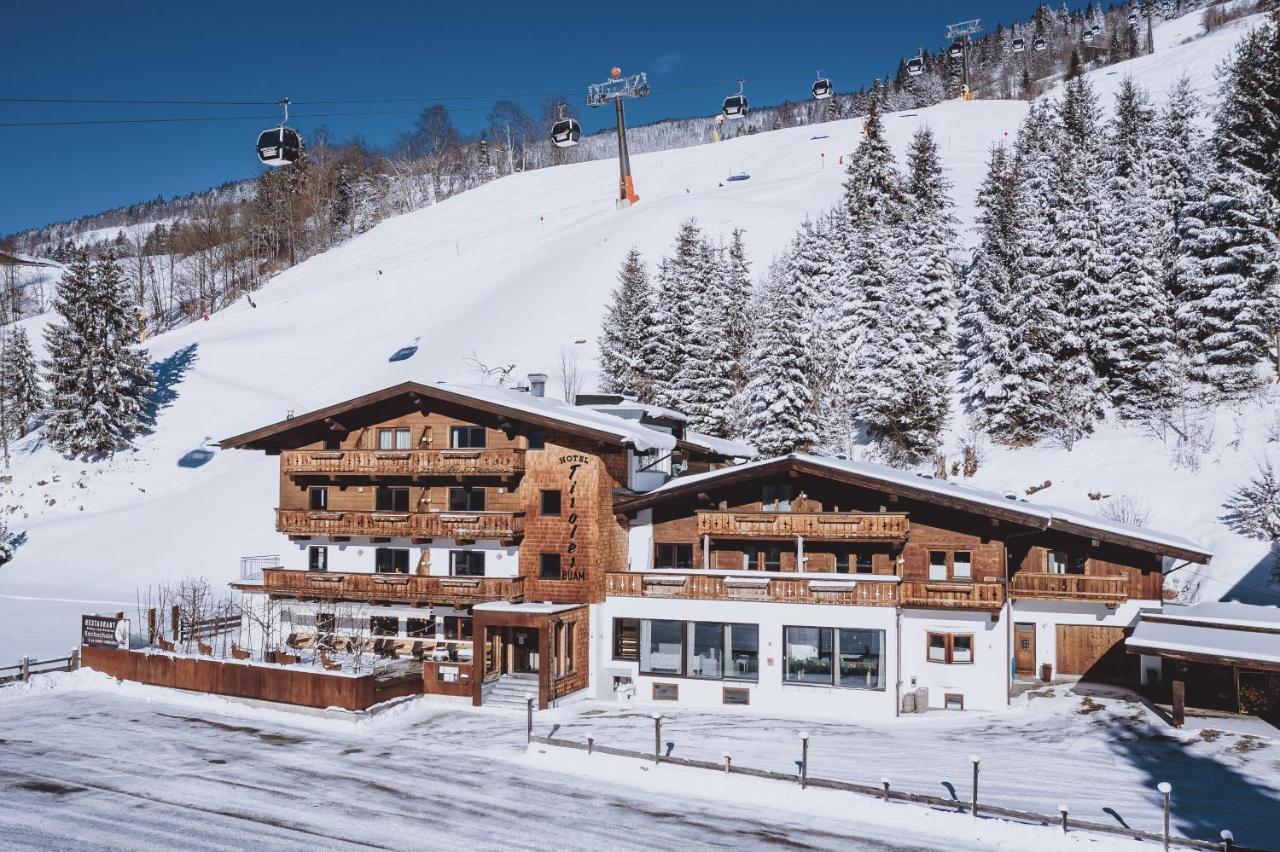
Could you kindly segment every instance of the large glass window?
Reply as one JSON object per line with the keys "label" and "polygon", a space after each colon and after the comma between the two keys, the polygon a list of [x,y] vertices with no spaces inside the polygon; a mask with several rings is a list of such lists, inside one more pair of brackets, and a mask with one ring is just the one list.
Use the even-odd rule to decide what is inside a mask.
{"label": "large glass window", "polygon": [[370,619],[370,627],[372,635],[383,636],[397,636],[399,633],[399,618],[394,616],[372,616]]}
{"label": "large glass window", "polygon": [[450,447],[457,449],[482,449],[486,447],[485,432],[484,427],[474,426],[451,426],[450,431]]}
{"label": "large glass window", "polygon": [[683,674],[683,641],[686,623],[675,620],[646,620],[641,621],[640,672],[648,674]]}
{"label": "large glass window", "polygon": [[849,628],[786,627],[784,631],[785,659],[784,678],[785,682],[835,686],[845,688],[880,689],[884,687],[883,663],[884,649],[884,630]]}
{"label": "large glass window", "polygon": [[640,623],[639,619],[629,618],[614,618],[613,623],[614,627],[613,650],[613,659],[623,661],[638,661]]}
{"label": "large glass window", "polygon": [[409,488],[379,486],[377,489],[375,506],[377,511],[394,512],[409,512]]}
{"label": "large glass window", "polygon": [[724,625],[719,623],[705,622],[689,622],[687,626],[688,632],[688,657],[686,670],[691,677],[713,678],[718,679],[722,676],[723,664]]}
{"label": "large glass window", "polygon": [[744,546],[744,569],[749,570],[782,571],[782,546],[768,545],[757,545],[751,544]]}
{"label": "large glass window", "polygon": [[406,636],[413,638],[434,638],[436,630],[434,618],[406,618]]}
{"label": "large glass window", "polygon": [[408,574],[409,551],[405,549],[386,548],[380,547],[375,549],[375,572],[380,573],[391,573]]}
{"label": "large glass window", "polygon": [[654,543],[654,567],[664,569],[691,570],[693,566],[693,545],[676,543]]}
{"label": "large glass window", "polygon": [[485,573],[485,555],[483,550],[450,550],[450,576],[460,576],[483,577]]}
{"label": "large glass window", "polygon": [[464,486],[448,488],[448,503],[449,511],[458,512],[485,511],[485,489],[481,487]]}
{"label": "large glass window", "polygon": [[377,433],[379,450],[410,450],[410,428],[380,428]]}
{"label": "large glass window", "polygon": [[726,654],[724,676],[728,679],[758,680],[758,626],[751,624],[725,624],[727,656]]}

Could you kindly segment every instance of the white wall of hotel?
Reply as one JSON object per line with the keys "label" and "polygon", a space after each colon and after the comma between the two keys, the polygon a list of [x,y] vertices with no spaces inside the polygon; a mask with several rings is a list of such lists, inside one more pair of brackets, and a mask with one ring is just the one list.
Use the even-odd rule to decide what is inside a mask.
{"label": "white wall of hotel", "polygon": [[[830,606],[747,601],[716,601],[626,597],[611,597],[591,607],[592,647],[593,654],[591,695],[606,700],[620,700],[671,707],[672,702],[653,700],[653,684],[678,684],[679,706],[724,706],[723,687],[742,687],[750,690],[750,706],[735,708],[750,712],[788,712],[800,715],[847,719],[893,717],[896,705],[896,610],[892,607]],[[758,679],[754,682],[735,679],[716,679],[640,673],[640,663],[613,660],[613,626],[615,618],[654,619],[758,625]],[[883,631],[880,688],[857,688],[784,682],[786,651],[784,645],[784,627],[852,628]],[[615,693],[614,677],[630,678],[636,689]]]}
{"label": "white wall of hotel", "polygon": [[283,543],[281,549],[282,568],[306,571],[309,567],[309,548],[315,546],[328,547],[328,572],[371,573],[375,571],[375,550],[381,548],[409,550],[408,563],[410,574],[415,574],[424,551],[429,551],[429,576],[448,576],[450,572],[450,551],[479,551],[484,553],[484,577],[512,577],[519,574],[519,548],[515,546],[505,547],[494,541],[478,541],[473,544],[459,545],[452,540],[438,539],[428,545],[412,544],[408,538],[394,538],[387,542],[371,543],[367,537],[353,537],[348,541],[336,542],[320,537],[305,541],[290,542],[286,536],[281,536]]}
{"label": "white wall of hotel", "polygon": [[[1085,625],[1126,628],[1136,624],[1141,610],[1161,610],[1161,602],[1153,600],[1129,600],[1110,608],[1103,604],[1021,599],[1013,602],[1008,616],[1010,632],[1017,623],[1035,624],[1035,644],[1036,658],[1035,669],[1038,676],[1041,665],[1047,663],[1053,666],[1054,674],[1058,675],[1057,646],[1057,625]],[[1149,666],[1144,663],[1141,669],[1144,684]],[[1009,647],[1012,654],[1012,643]]]}
{"label": "white wall of hotel", "polygon": [[[1002,609],[994,621],[990,612],[917,609],[903,609],[901,625],[901,675],[904,692],[921,687],[928,689],[928,707],[945,708],[948,695],[961,696],[963,709],[996,710],[1008,706],[1010,630],[1007,616]],[[972,662],[946,662],[930,660],[928,656],[928,637],[930,633],[963,634],[973,636]]]}

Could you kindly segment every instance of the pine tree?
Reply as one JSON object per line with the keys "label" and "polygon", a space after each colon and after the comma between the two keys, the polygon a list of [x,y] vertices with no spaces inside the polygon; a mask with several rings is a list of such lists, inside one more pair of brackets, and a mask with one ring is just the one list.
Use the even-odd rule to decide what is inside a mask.
{"label": "pine tree", "polygon": [[809,451],[818,440],[817,419],[812,389],[810,385],[810,337],[808,324],[814,311],[813,298],[805,276],[795,274],[792,259],[788,256],[775,262],[762,292],[758,312],[760,319],[753,348],[751,379],[746,390],[748,410],[747,436],[762,456]]}
{"label": "pine tree", "polygon": [[0,392],[3,399],[4,423],[0,425],[9,437],[16,438],[26,434],[32,427],[33,421],[43,412],[45,404],[44,393],[39,382],[37,364],[26,331],[22,326],[14,325],[8,331],[0,352],[0,379],[3,383]]}
{"label": "pine tree", "polygon": [[1130,76],[1122,80],[1120,88],[1116,95],[1113,117],[1108,128],[1105,157],[1108,163],[1110,175],[1125,179],[1130,175],[1135,161],[1146,154],[1154,144],[1156,114],[1148,92],[1136,84]]}
{"label": "pine tree", "polygon": [[735,312],[725,272],[724,249],[716,249],[704,240],[700,246],[701,254],[702,281],[692,302],[693,314],[689,317],[692,328],[687,341],[687,356],[678,379],[684,399],[684,412],[690,416],[689,425],[694,431],[725,437],[737,432],[736,387],[733,376],[734,358],[730,327]]}
{"label": "pine tree", "polygon": [[655,331],[660,348],[655,365],[660,378],[656,385],[656,399],[659,404],[684,412],[692,394],[689,374],[684,369],[689,359],[691,337],[696,331],[696,309],[708,284],[707,254],[702,233],[695,219],[690,219],[682,224],[678,232],[673,254],[661,268],[656,309],[659,324]]}
{"label": "pine tree", "polygon": [[137,344],[139,333],[138,314],[114,260],[110,258],[92,264],[82,252],[59,283],[54,307],[62,322],[46,329],[46,344],[51,357],[45,364],[51,389],[44,436],[54,448],[70,456],[97,456],[125,448],[146,425],[147,401],[154,379],[146,364],[145,353]]}
{"label": "pine tree", "polygon": [[652,334],[653,308],[653,295],[646,267],[638,250],[631,248],[618,273],[618,284],[612,292],[599,341],[601,369],[601,388],[606,392],[623,394],[651,402],[655,373],[646,360],[647,344]]}
{"label": "pine tree", "polygon": [[1189,198],[1202,195],[1208,173],[1209,165],[1197,125],[1200,108],[1199,102],[1188,78],[1183,77],[1171,89],[1161,113],[1155,138],[1153,169],[1159,179],[1151,188],[1151,196],[1158,205],[1158,212],[1162,221],[1163,241],[1159,255],[1162,260],[1162,280],[1170,298],[1176,300],[1184,289],[1178,279],[1179,225]]}
{"label": "pine tree", "polygon": [[728,308],[726,336],[729,343],[728,352],[731,360],[730,375],[734,391],[735,405],[734,421],[741,428],[745,414],[745,402],[743,397],[749,377],[749,362],[751,354],[752,336],[756,321],[753,311],[753,290],[749,263],[743,238],[743,229],[734,229],[731,242],[724,256],[722,273]]}

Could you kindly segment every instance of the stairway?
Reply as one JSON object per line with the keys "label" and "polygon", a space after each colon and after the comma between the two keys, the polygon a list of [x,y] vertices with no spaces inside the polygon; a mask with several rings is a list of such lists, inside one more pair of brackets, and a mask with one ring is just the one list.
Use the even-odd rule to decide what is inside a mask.
{"label": "stairway", "polygon": [[482,700],[485,707],[501,707],[525,710],[528,698],[538,699],[538,676],[534,674],[504,674],[494,683]]}

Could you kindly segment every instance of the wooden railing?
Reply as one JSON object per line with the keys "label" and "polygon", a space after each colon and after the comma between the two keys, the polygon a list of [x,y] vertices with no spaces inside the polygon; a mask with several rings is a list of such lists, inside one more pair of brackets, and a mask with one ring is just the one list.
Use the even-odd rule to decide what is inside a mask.
{"label": "wooden railing", "polygon": [[637,597],[715,600],[748,600],[776,602],[874,606],[894,606],[897,602],[897,583],[892,581],[857,580],[834,574],[831,579],[808,576],[787,577],[749,573],[729,575],[689,573],[671,573],[611,572],[606,574],[606,595]]}
{"label": "wooden railing", "polygon": [[906,539],[909,526],[908,516],[903,513],[769,512],[698,511],[698,534],[734,538],[792,538],[798,536],[819,540],[874,541],[897,541]]}
{"label": "wooden railing", "polygon": [[399,476],[494,476],[509,477],[521,474],[525,469],[525,450],[517,448],[503,449],[364,450],[305,450],[285,451],[281,453],[281,470],[287,474],[345,474]]}
{"label": "wooden railing", "polygon": [[903,606],[953,609],[1000,609],[1005,599],[1005,589],[1003,581],[913,580],[902,580],[900,592],[900,601]]}
{"label": "wooden railing", "polygon": [[264,569],[262,589],[268,595],[306,599],[421,604],[467,605],[491,601],[523,601],[523,578],[453,577],[382,574],[317,572],[285,569]]}
{"label": "wooden railing", "polygon": [[277,531],[288,535],[309,536],[357,536],[439,538],[466,540],[490,539],[511,540],[523,535],[524,517],[522,512],[392,512],[318,511],[277,509]]}
{"label": "wooden railing", "polygon": [[1112,603],[1123,602],[1130,597],[1128,576],[1098,576],[1071,574],[1033,573],[1018,571],[1011,578],[1010,595],[1015,598],[1052,599]]}

